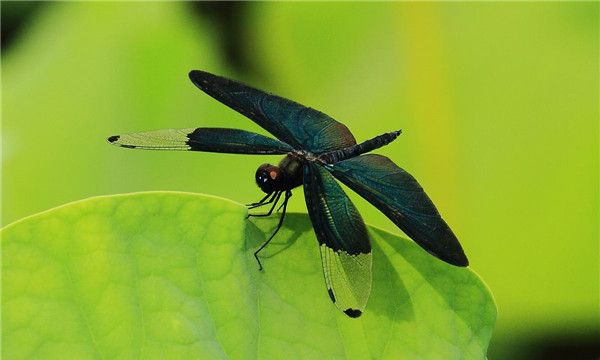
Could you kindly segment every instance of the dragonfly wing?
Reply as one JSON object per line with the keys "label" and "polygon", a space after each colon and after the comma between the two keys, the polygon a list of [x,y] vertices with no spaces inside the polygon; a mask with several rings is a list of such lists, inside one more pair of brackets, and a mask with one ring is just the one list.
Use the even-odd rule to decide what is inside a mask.
{"label": "dragonfly wing", "polygon": [[190,72],[189,77],[196,86],[215,99],[249,118],[279,139],[289,144],[296,149],[307,150],[317,154],[350,146],[356,144],[355,138],[347,127],[325,114],[287,99],[261,91],[236,81],[228,79],[202,71],[196,70]]}
{"label": "dragonfly wing", "polygon": [[430,199],[415,179],[409,174],[386,157],[374,154],[367,154],[326,166],[336,178],[356,192],[380,210],[404,232],[423,248],[440,259],[456,266],[468,266],[468,261],[458,240],[441,216]]}
{"label": "dragonfly wing", "polygon": [[168,129],[111,136],[107,140],[115,145],[127,148],[158,150],[179,150],[247,154],[284,154],[293,150],[288,144],[259,134],[237,129],[213,128],[188,128],[186,129]]}
{"label": "dragonfly wing", "polygon": [[372,259],[370,242],[366,227],[359,213],[335,179],[320,166],[308,161],[304,168],[304,185],[305,197],[309,215],[319,243],[325,279],[329,296],[336,306],[350,317],[357,317],[361,315],[366,305],[371,290],[372,270]]}

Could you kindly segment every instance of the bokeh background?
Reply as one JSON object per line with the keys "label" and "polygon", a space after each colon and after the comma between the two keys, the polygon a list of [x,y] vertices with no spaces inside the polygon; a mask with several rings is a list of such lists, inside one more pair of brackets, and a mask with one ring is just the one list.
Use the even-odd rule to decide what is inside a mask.
{"label": "bokeh background", "polygon": [[[109,135],[162,128],[207,126],[240,128],[263,133],[259,127],[200,92],[187,79],[188,70],[201,69],[241,80],[324,111],[348,125],[360,141],[400,127],[405,131],[396,142],[380,150],[418,178],[465,247],[472,266],[490,286],[499,307],[498,325],[489,350],[489,359],[595,358],[599,353],[599,106],[599,3],[189,3],[166,2],[95,3],[81,2],[43,3],[2,1],[2,224],[88,196],[150,190],[178,190],[213,194],[249,203],[262,195],[253,182],[254,171],[261,162],[277,162],[279,158],[214,154],[130,151],[109,146],[104,140]],[[367,222],[397,233],[398,229],[367,202],[352,195]],[[301,191],[295,194],[290,208],[305,212]]]}

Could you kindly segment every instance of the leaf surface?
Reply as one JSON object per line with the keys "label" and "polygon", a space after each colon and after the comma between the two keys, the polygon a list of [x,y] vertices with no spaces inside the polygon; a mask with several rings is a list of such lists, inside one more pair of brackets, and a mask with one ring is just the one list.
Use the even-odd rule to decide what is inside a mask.
{"label": "leaf surface", "polygon": [[360,319],[351,319],[337,310],[326,295],[317,242],[306,214],[289,214],[283,229],[262,254],[265,271],[260,273],[252,253],[274,228],[276,217],[247,220],[245,206],[221,198],[185,193],[153,192],[92,198],[53,209],[13,223],[2,230],[2,355],[7,358],[180,358],[242,359],[297,358],[409,358],[484,359],[496,318],[496,310],[490,291],[472,270],[450,266],[432,257],[412,242],[375,228],[369,228],[373,244],[373,289],[365,312]]}

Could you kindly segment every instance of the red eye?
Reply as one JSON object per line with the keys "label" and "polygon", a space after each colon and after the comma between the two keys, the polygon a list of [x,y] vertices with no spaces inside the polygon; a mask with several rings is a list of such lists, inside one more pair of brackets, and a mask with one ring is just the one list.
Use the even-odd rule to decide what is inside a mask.
{"label": "red eye", "polygon": [[277,172],[273,170],[274,171],[270,171],[269,174],[270,178],[273,180],[275,180],[276,179],[278,174]]}

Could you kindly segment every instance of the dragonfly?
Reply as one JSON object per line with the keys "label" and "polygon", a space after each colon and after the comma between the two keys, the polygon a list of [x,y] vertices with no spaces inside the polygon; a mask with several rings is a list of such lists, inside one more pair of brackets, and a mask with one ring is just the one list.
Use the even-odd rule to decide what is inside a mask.
{"label": "dragonfly", "polygon": [[111,136],[107,139],[111,144],[131,149],[196,151],[222,153],[269,155],[276,154],[285,155],[278,165],[261,164],[255,174],[256,184],[266,195],[256,202],[246,205],[251,209],[267,206],[269,210],[263,214],[252,214],[248,216],[270,216],[279,202],[281,212],[276,229],[253,253],[260,269],[264,269],[258,255],[272,240],[283,224],[288,202],[294,189],[303,186],[307,209],[319,246],[327,292],[335,306],[351,318],[359,317],[365,310],[372,286],[372,258],[370,238],[365,223],[357,209],[337,181],[342,183],[365,199],[385,215],[408,236],[429,253],[447,263],[461,267],[468,266],[468,260],[458,240],[416,179],[385,156],[369,153],[392,142],[401,134],[401,130],[388,132],[359,143],[347,127],[324,113],[279,96],[252,87],[240,82],[199,70],[192,70],[188,76],[195,86],[218,101],[252,120],[276,138],[238,129],[208,127],[158,130]]}

